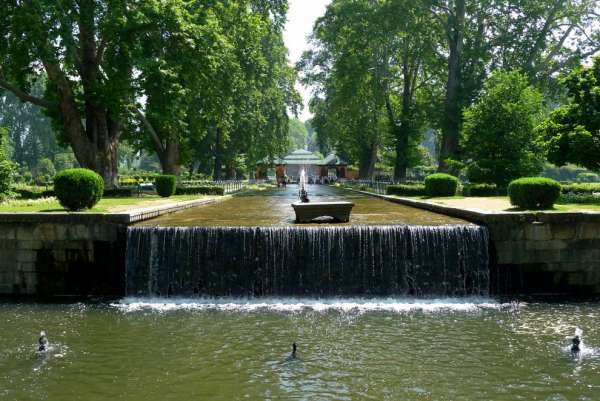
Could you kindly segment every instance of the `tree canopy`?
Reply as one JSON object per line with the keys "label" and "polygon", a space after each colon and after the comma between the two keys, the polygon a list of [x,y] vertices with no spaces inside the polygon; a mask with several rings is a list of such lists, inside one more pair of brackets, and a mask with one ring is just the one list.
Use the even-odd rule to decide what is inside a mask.
{"label": "tree canopy", "polygon": [[535,128],[541,116],[543,101],[541,93],[529,85],[527,77],[518,71],[499,72],[493,74],[486,82],[479,98],[465,110],[463,132],[463,153],[467,168],[467,174],[471,182],[480,183],[493,183],[504,189],[512,179],[538,174],[542,170],[543,162],[543,149]]}
{"label": "tree canopy", "polygon": [[[130,1],[84,0],[34,0],[29,2],[7,1],[0,11],[0,88],[12,93],[22,101],[41,107],[52,120],[61,140],[70,145],[80,165],[100,172],[108,189],[116,184],[119,142],[125,139],[140,149],[152,149],[158,155],[163,171],[178,173],[180,166],[191,161],[199,154],[210,154],[215,160],[215,176],[220,175],[223,164],[243,152],[252,161],[287,148],[288,112],[296,109],[299,99],[294,89],[295,71],[287,65],[286,52],[281,35],[287,9],[287,1],[277,0],[205,1],[167,0]],[[43,82],[43,95],[31,91],[37,82]],[[195,149],[191,145],[202,145],[210,149]]]}
{"label": "tree canopy", "polygon": [[452,169],[446,161],[463,159],[460,133],[464,122],[464,110],[477,99],[487,79],[496,70],[520,70],[534,87],[541,91],[547,103],[561,102],[564,93],[557,76],[575,67],[600,50],[600,35],[594,22],[598,11],[598,3],[592,0],[560,1],[530,0],[375,0],[333,0],[324,16],[317,21],[313,29],[312,46],[298,66],[305,82],[317,85],[311,104],[321,146],[339,148],[351,162],[357,162],[361,167],[361,177],[372,177],[374,158],[382,159],[381,154],[394,154],[394,178],[402,180],[423,132],[434,128],[439,134],[439,169],[445,171]]}
{"label": "tree canopy", "polygon": [[568,163],[574,163],[592,170],[600,170],[600,57],[596,57],[590,67],[580,66],[564,77],[562,81],[568,92],[568,102],[552,112],[551,116],[538,128],[547,141],[548,153],[548,160],[557,165],[562,166]]}

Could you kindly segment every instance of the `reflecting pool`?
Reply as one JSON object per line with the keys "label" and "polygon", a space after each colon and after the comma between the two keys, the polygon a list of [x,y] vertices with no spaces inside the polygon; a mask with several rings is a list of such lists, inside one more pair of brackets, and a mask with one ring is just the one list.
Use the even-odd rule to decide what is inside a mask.
{"label": "reflecting pool", "polygon": [[[213,204],[190,209],[146,221],[138,224],[144,226],[273,226],[294,224],[295,216],[291,204],[297,201],[298,185],[290,185],[285,188],[277,188],[261,191],[250,191],[241,193]],[[402,205],[396,204],[369,196],[324,185],[308,185],[309,198],[314,202],[341,200],[350,201],[355,203],[349,224],[356,225],[379,225],[398,224],[421,225],[467,224],[466,221]],[[336,224],[337,227],[345,224]]]}
{"label": "reflecting pool", "polygon": [[[0,400],[242,400],[314,400],[562,400],[599,400],[600,393],[600,303],[506,303],[491,299],[470,298],[433,300],[397,299],[314,299],[268,298],[249,300],[223,298],[184,300],[142,298],[126,299],[110,304],[0,304]],[[47,331],[53,348],[42,358],[35,355],[37,335],[42,328]],[[577,326],[583,330],[584,348],[578,358],[570,354],[568,344]],[[293,341],[298,344],[297,359],[288,359]]]}

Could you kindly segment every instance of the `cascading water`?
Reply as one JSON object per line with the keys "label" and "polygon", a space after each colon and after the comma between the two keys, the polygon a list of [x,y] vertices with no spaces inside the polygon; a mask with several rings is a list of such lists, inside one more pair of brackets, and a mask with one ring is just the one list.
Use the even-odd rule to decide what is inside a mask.
{"label": "cascading water", "polygon": [[488,259],[488,234],[486,228],[473,225],[446,226],[252,227],[194,227],[156,228],[134,227],[128,230],[126,269],[127,296],[203,295],[208,296],[305,296],[363,295],[367,296],[412,295],[466,296],[471,295],[487,295],[489,284]]}

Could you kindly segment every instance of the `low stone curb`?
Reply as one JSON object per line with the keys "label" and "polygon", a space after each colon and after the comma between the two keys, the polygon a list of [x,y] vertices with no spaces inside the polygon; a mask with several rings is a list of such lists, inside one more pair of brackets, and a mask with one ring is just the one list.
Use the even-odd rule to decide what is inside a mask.
{"label": "low stone curb", "polygon": [[487,224],[497,222],[536,223],[548,223],[591,222],[600,223],[600,213],[594,212],[547,212],[541,211],[537,212],[533,211],[521,212],[500,212],[479,210],[465,209],[457,207],[433,203],[414,199],[378,194],[366,191],[351,190],[362,194],[371,196],[395,203],[430,211],[462,219],[479,224]]}
{"label": "low stone curb", "polygon": [[100,223],[129,225],[135,223],[198,206],[215,203],[218,199],[197,199],[199,200],[184,201],[180,202],[147,207],[140,209],[135,209],[129,212],[107,213],[64,212],[51,212],[15,213],[6,212],[0,213],[0,224],[7,223],[56,223],[79,224],[96,224]]}

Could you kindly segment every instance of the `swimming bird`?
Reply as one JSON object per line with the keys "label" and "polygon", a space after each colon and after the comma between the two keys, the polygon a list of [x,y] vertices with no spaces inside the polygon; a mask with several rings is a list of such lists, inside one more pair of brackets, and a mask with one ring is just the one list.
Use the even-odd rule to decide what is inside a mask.
{"label": "swimming bird", "polygon": [[45,331],[41,331],[40,336],[38,340],[38,345],[39,343],[38,350],[40,352],[45,352],[47,351],[49,346],[49,342]]}
{"label": "swimming bird", "polygon": [[291,361],[296,359],[296,357],[297,347],[295,341],[292,346],[292,352],[286,359],[286,361]]}
{"label": "swimming bird", "polygon": [[581,338],[579,334],[577,334],[573,337],[572,341],[571,352],[574,353],[579,353],[580,351]]}

